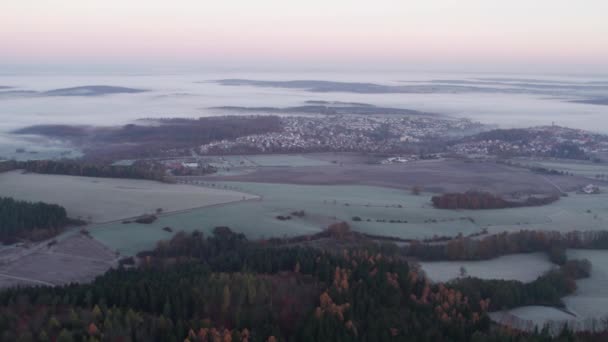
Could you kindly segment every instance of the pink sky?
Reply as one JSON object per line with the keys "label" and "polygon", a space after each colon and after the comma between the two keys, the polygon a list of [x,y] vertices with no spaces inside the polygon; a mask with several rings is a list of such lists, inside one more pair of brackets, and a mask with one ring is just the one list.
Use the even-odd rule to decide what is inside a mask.
{"label": "pink sky", "polygon": [[264,64],[299,65],[313,65],[317,64],[365,66],[382,65],[400,67],[411,65],[458,67],[498,67],[549,66],[557,69],[598,68],[608,72],[608,1],[602,0],[437,0],[433,1],[395,0],[195,0],[3,0],[0,4],[0,64],[85,63],[169,63],[248,65]]}

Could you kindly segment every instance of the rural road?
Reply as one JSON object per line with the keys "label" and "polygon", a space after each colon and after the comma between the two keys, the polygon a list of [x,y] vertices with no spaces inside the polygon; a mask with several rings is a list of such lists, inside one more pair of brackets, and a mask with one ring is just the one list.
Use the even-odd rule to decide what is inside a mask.
{"label": "rural road", "polygon": [[557,189],[560,193],[564,193],[564,191],[555,183],[549,179],[544,176],[541,176],[545,181]]}
{"label": "rural road", "polygon": [[9,275],[1,273],[0,272],[0,277],[10,278],[13,279],[25,281],[49,286],[53,286],[56,285],[49,282],[42,281],[34,279],[27,278]]}

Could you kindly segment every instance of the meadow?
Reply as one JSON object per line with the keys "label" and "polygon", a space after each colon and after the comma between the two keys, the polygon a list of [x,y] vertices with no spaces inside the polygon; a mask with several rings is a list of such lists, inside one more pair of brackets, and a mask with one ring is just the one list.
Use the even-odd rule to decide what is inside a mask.
{"label": "meadow", "polygon": [[575,293],[564,298],[564,302],[569,310],[576,314],[579,318],[591,318],[596,317],[606,318],[606,308],[608,308],[608,251],[604,250],[568,250],[568,259],[588,259],[592,264],[591,277],[577,281],[577,289]]}
{"label": "meadow", "polygon": [[591,178],[596,178],[597,175],[604,175],[608,176],[608,164],[602,163],[594,163],[589,161],[550,159],[545,160],[543,159],[519,158],[514,158],[513,161],[531,167],[542,167],[549,169],[560,171],[579,176]]}
{"label": "meadow", "polygon": [[[230,182],[203,183],[203,188],[219,189],[260,196],[260,200],[255,200],[197,209],[172,215],[161,216],[157,221],[149,225],[111,223],[94,227],[91,231],[96,238],[122,253],[131,254],[154,246],[157,241],[171,236],[161,228],[171,227],[173,231],[181,230],[210,232],[215,226],[228,226],[238,232],[244,233],[251,239],[292,236],[319,232],[331,223],[346,220],[354,230],[370,234],[396,237],[404,239],[428,239],[436,237],[451,237],[481,233],[485,229],[492,233],[530,229],[570,231],[575,230],[602,230],[608,220],[608,211],[605,207],[606,195],[584,195],[572,194],[550,205],[539,207],[490,210],[441,210],[433,208],[430,202],[430,194],[413,195],[408,191],[371,186],[343,185],[324,186]],[[305,210],[303,218],[292,215],[291,220],[278,220],[276,216],[289,216],[293,211]]]}
{"label": "meadow", "polygon": [[297,154],[298,155],[250,155],[241,157],[248,160],[252,163],[257,166],[264,167],[274,166],[281,167],[294,167],[313,166],[317,166],[330,165],[330,162],[319,159],[314,158],[310,158],[305,155]]}
{"label": "meadow", "polygon": [[[206,184],[210,187],[248,193],[260,196],[260,200],[247,201],[223,206],[215,206],[162,217],[151,225],[130,224],[127,229],[119,223],[97,226],[90,231],[96,238],[123,253],[132,254],[140,250],[152,247],[156,241],[170,236],[162,228],[167,226],[177,230],[210,232],[215,226],[229,226],[235,231],[244,233],[251,239],[302,235],[319,232],[331,223],[347,220],[355,230],[368,233],[411,239],[421,239],[440,235],[455,236],[461,233],[466,235],[479,232],[481,228],[457,212],[439,211],[433,208],[428,201],[428,196],[414,196],[405,191],[378,187],[362,186],[315,186],[253,183],[221,182]],[[305,211],[303,218],[289,214],[301,210]],[[278,220],[276,216],[291,216],[291,220]],[[356,215],[362,221],[352,221]],[[390,223],[391,219],[402,223]],[[428,221],[435,216],[436,222]]]}
{"label": "meadow", "polygon": [[163,212],[170,212],[249,199],[256,197],[250,195],[234,191],[199,187],[186,185],[167,184],[153,181],[124,179],[96,178],[57,175],[25,174],[20,171],[13,171],[0,174],[0,196],[13,197],[20,200],[48,202],[64,206],[71,217],[84,219],[89,222],[98,223],[124,219],[141,215],[145,213],[154,213],[157,209],[161,208]]}
{"label": "meadow", "polygon": [[[530,253],[526,254],[515,254],[502,256],[494,259],[479,261],[450,261],[428,262],[420,262],[420,266],[430,280],[437,282],[448,282],[462,276],[468,276],[483,279],[517,280],[524,282],[532,282],[540,276],[555,267],[549,260],[545,253]],[[462,269],[465,274],[460,274]]]}
{"label": "meadow", "polygon": [[541,329],[547,325],[551,327],[550,332],[556,335],[560,330],[561,324],[569,324],[570,328],[577,324],[576,317],[565,311],[557,308],[545,306],[525,306],[509,310],[499,311],[490,313],[490,318],[494,321],[508,326],[512,326],[522,330],[531,332],[537,329]]}
{"label": "meadow", "polygon": [[[558,332],[561,325],[566,324],[577,330],[596,330],[603,326],[603,322],[608,316],[606,312],[608,305],[608,261],[608,250],[591,250],[569,249],[567,255],[569,259],[588,259],[592,265],[590,278],[576,280],[577,290],[573,294],[563,298],[564,310],[543,306],[530,306],[520,307],[490,314],[493,320],[509,324],[514,324],[519,327],[531,331],[536,327],[541,328],[546,324],[552,323],[554,332]],[[527,262],[524,267],[530,267]]]}

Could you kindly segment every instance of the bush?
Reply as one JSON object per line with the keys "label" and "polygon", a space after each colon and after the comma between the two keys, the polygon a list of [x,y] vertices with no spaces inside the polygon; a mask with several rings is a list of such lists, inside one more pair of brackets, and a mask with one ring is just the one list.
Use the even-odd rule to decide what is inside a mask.
{"label": "bush", "polygon": [[566,251],[566,249],[560,246],[552,246],[549,250],[548,252],[549,258],[551,262],[561,266],[565,264],[567,260]]}

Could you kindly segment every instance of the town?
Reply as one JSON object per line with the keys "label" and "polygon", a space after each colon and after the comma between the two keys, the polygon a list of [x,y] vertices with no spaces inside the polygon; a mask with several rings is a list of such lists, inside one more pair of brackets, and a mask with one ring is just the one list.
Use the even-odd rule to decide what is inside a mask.
{"label": "town", "polygon": [[555,126],[543,126],[520,129],[496,130],[481,133],[464,139],[450,146],[450,151],[464,155],[532,156],[571,159],[598,159],[597,155],[600,155],[608,151],[608,135],[596,134],[584,130]]}
{"label": "town", "polygon": [[368,152],[385,153],[402,151],[405,145],[442,140],[448,137],[459,137],[481,131],[485,126],[467,119],[455,119],[419,116],[383,115],[332,115],[311,117],[299,116],[291,116],[281,117],[282,131],[240,137],[234,140],[225,140],[209,143],[201,146],[198,152],[202,154],[242,153],[245,151],[249,153],[310,152],[329,151],[352,152]]}

